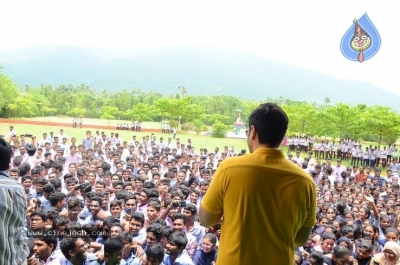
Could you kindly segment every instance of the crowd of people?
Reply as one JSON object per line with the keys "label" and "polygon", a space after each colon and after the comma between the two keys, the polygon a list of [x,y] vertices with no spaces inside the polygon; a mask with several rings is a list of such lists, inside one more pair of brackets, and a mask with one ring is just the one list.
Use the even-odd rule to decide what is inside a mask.
{"label": "crowd of people", "polygon": [[[328,144],[325,142],[311,144],[311,149],[291,148],[286,158],[296,164],[315,180],[317,195],[317,209],[316,222],[308,241],[303,247],[298,248],[295,257],[295,264],[400,264],[400,243],[399,239],[400,227],[400,194],[399,179],[400,165],[398,158],[396,145],[382,148],[388,153],[381,154],[382,166],[387,166],[382,175],[382,168],[378,167],[379,161],[372,153],[380,148],[367,148],[362,152],[361,144],[354,141],[340,141],[339,146],[345,145],[349,147],[351,156],[346,156],[347,152],[336,151],[319,153],[318,144]],[[349,160],[351,159],[351,166],[342,166],[342,159]],[[300,150],[307,152],[305,157]],[[358,150],[356,154],[352,152]],[[359,156],[360,152],[364,156]]]}
{"label": "crowd of people", "polygon": [[360,165],[374,167],[379,167],[380,165],[385,168],[389,164],[398,162],[399,158],[399,151],[395,144],[389,144],[388,147],[384,146],[383,147],[370,145],[364,148],[359,141],[352,139],[342,139],[335,144],[335,141],[323,140],[319,141],[315,139],[313,135],[301,137],[295,136],[288,137],[286,142],[289,147],[289,151],[307,152],[312,151],[315,158],[325,158],[336,159],[336,158],[347,161],[351,161],[351,165]]}
{"label": "crowd of people", "polygon": [[[9,170],[0,170],[19,182],[23,189],[27,205],[24,234],[28,239],[27,264],[107,264],[203,264],[214,264],[218,256],[218,247],[221,234],[221,222],[209,228],[202,226],[198,220],[199,207],[219,164],[226,159],[246,154],[246,150],[236,151],[233,146],[212,151],[202,148],[197,151],[190,138],[185,144],[178,138],[167,137],[167,141],[153,133],[138,140],[134,135],[129,142],[121,139],[118,134],[87,131],[83,138],[66,136],[62,128],[56,136],[54,132],[44,133],[41,138],[30,134],[18,134],[12,126],[4,139],[11,147]],[[308,241],[304,246],[296,248],[295,264],[400,264],[400,189],[398,181],[400,166],[395,145],[388,147],[395,149],[386,158],[387,168],[384,175],[377,160],[371,165],[371,158],[357,162],[357,158],[349,167],[342,166],[342,160],[350,159],[341,151],[321,153],[318,142],[309,144],[303,148],[293,145],[289,138],[289,151],[286,158],[312,177],[316,185],[317,199],[317,209],[316,220]],[[342,140],[338,146],[347,145],[351,150],[361,148],[360,143]]]}
{"label": "crowd of people", "polygon": [[233,147],[226,146],[221,152],[218,147],[211,153],[204,147],[197,151],[190,138],[185,144],[177,137],[174,141],[169,136],[167,141],[152,134],[139,139],[134,136],[130,142],[121,139],[117,133],[108,135],[97,130],[93,135],[89,129],[84,137],[69,137],[62,128],[58,134],[44,132],[42,137],[18,133],[12,126],[4,139],[12,148],[9,169],[6,173],[22,185],[28,206],[24,225],[29,249],[28,264],[166,264],[196,264],[213,265],[217,258],[221,224],[210,227],[203,227],[198,221],[199,206],[219,163],[228,157],[246,154],[244,149],[237,153]]}

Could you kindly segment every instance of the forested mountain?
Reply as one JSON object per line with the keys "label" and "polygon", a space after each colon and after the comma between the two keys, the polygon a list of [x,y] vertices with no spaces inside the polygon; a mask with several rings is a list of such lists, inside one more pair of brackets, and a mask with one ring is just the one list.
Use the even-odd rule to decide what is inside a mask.
{"label": "forested mountain", "polygon": [[139,89],[145,92],[151,91],[165,95],[177,93],[179,86],[185,86],[188,94],[195,95],[229,95],[246,99],[255,99],[260,100],[282,96],[291,100],[323,103],[325,98],[330,98],[332,103],[341,102],[347,102],[353,104],[363,103],[369,105],[379,104],[386,105],[399,110],[400,96],[391,92],[363,82],[344,80],[332,77],[316,72],[269,60],[265,58],[244,52],[210,48],[173,47],[148,50],[124,51],[53,46],[37,46],[26,48],[0,52],[0,64],[3,68],[2,72],[8,76],[21,87],[28,85],[33,88],[42,85],[50,85],[54,86],[71,84],[75,86],[83,84],[98,91],[115,91]]}

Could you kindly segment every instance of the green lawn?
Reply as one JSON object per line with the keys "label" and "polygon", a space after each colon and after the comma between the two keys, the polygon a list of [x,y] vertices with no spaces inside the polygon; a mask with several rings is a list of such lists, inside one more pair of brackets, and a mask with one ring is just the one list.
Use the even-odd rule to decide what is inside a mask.
{"label": "green lawn", "polygon": [[[206,148],[213,151],[215,147],[219,147],[221,150],[225,146],[234,146],[236,150],[247,149],[247,144],[245,139],[234,139],[228,138],[220,139],[207,136],[199,135],[188,133],[178,133],[177,137],[179,137],[181,142],[186,144],[188,139],[192,139],[193,145],[197,151],[201,148]],[[80,142],[85,136],[86,128],[81,129],[69,127],[50,126],[44,125],[31,125],[19,124],[21,125],[14,124],[14,127],[18,135],[24,134],[26,133],[35,135],[38,139],[42,139],[42,135],[45,131],[49,135],[50,130],[54,132],[54,135],[58,135],[60,129],[64,129],[65,134],[69,137],[76,137]],[[100,130],[105,132],[108,136],[112,132],[118,132],[123,140],[131,141],[133,135],[137,135],[137,139],[150,134],[146,132],[137,132],[114,130]],[[3,122],[0,126],[0,134],[6,135],[9,129],[9,125]],[[171,134],[166,134],[156,133],[157,139],[163,136],[166,143],[167,138],[174,136]],[[95,129],[90,129],[94,135],[95,133]]]}
{"label": "green lawn", "polygon": [[[119,123],[127,123],[130,125],[132,121],[124,120],[111,120],[95,119],[83,118],[82,121],[83,121],[83,125],[86,124],[95,125],[108,126],[115,127]],[[49,122],[70,123],[72,126],[72,117],[49,116],[48,116],[46,117],[25,118],[21,118],[21,120],[26,120],[39,121],[44,123]],[[155,129],[161,129],[161,123],[159,122],[142,122],[142,128]]]}

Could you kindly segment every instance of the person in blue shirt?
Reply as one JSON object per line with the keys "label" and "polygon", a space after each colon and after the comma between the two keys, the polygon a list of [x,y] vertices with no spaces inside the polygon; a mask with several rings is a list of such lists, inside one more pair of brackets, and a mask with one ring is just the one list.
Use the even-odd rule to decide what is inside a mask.
{"label": "person in blue shirt", "polygon": [[164,249],[163,248],[160,244],[154,244],[150,246],[149,246],[146,251],[146,259],[148,263],[148,264],[155,265],[164,265],[163,260],[165,253]]}
{"label": "person in blue shirt", "polygon": [[181,232],[176,231],[169,235],[168,240],[168,242],[166,248],[166,254],[163,261],[165,265],[171,265],[175,264],[184,265],[194,265],[191,258],[190,257],[185,250],[188,241],[185,234]]}
{"label": "person in blue shirt", "polygon": [[208,233],[203,237],[201,245],[202,247],[196,251],[194,257],[193,256],[193,261],[195,265],[210,265],[217,260],[217,250],[216,246],[217,238],[216,238],[215,234]]}
{"label": "person in blue shirt", "polygon": [[66,237],[62,239],[60,243],[60,247],[61,251],[66,259],[66,261],[61,265],[81,265],[85,264],[86,256],[86,255],[88,244],[80,237],[72,236],[74,237]]}

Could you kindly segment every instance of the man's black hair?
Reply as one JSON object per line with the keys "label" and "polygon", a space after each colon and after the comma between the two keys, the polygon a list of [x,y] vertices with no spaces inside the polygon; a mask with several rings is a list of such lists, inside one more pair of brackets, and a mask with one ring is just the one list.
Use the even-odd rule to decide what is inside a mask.
{"label": "man's black hair", "polygon": [[54,192],[54,193],[50,195],[49,201],[50,201],[52,207],[54,207],[60,202],[66,198],[66,194],[65,194],[61,192]]}
{"label": "man's black hair", "polygon": [[182,232],[174,231],[176,232],[174,232],[168,236],[168,242],[173,242],[176,246],[182,250],[185,248],[188,242],[186,235]]}
{"label": "man's black hair", "polygon": [[48,183],[44,185],[42,191],[48,193],[53,193],[55,192],[55,188],[53,184],[49,183]]}
{"label": "man's black hair", "polygon": [[52,252],[56,249],[57,245],[57,239],[56,232],[52,230],[43,230],[39,233],[35,233],[34,238],[36,239],[34,240],[39,240],[44,242],[48,245],[53,245]]}
{"label": "man's black hair", "polygon": [[6,142],[3,138],[0,138],[0,171],[7,171],[9,168],[9,164],[11,159],[12,153],[12,148],[10,144]]}
{"label": "man's black hair", "polygon": [[62,183],[61,180],[56,177],[57,178],[55,178],[51,180],[50,181],[51,185],[52,183],[53,185],[55,188],[55,189],[59,189],[58,188],[62,187]]}
{"label": "man's black hair", "polygon": [[104,254],[114,255],[116,252],[120,252],[124,248],[124,244],[121,238],[115,237],[117,238],[110,238],[105,241],[104,246]]}
{"label": "man's black hair", "polygon": [[149,245],[146,251],[146,255],[147,257],[156,259],[157,261],[162,262],[163,260],[165,251],[164,251],[163,247],[159,244],[154,244],[150,246]]}
{"label": "man's black hair", "polygon": [[131,216],[131,218],[135,220],[136,221],[142,222],[141,223],[143,227],[145,221],[145,217],[143,213],[139,212],[134,212]]}
{"label": "man's black hair", "polygon": [[249,130],[251,130],[251,126],[254,126],[255,131],[257,132],[258,140],[260,144],[266,144],[272,147],[278,147],[282,141],[286,133],[289,121],[288,117],[284,111],[275,103],[263,103],[249,115]]}
{"label": "man's black hair", "polygon": [[36,152],[36,147],[32,144],[28,144],[27,146],[26,144],[26,149],[29,156],[33,156]]}
{"label": "man's black hair", "polygon": [[153,223],[147,228],[146,232],[149,233],[149,232],[153,233],[157,241],[159,242],[162,238],[164,234],[163,233],[163,226],[161,224],[155,223]]}
{"label": "man's black hair", "polygon": [[18,168],[20,172],[20,176],[24,176],[28,173],[31,168],[30,169],[30,164],[26,162],[22,163],[22,164],[18,166]]}
{"label": "man's black hair", "polygon": [[69,251],[74,251],[76,247],[76,241],[80,238],[75,236],[74,236],[72,237],[64,237],[60,242],[60,247],[61,251],[67,260],[70,260],[71,256],[70,257]]}

